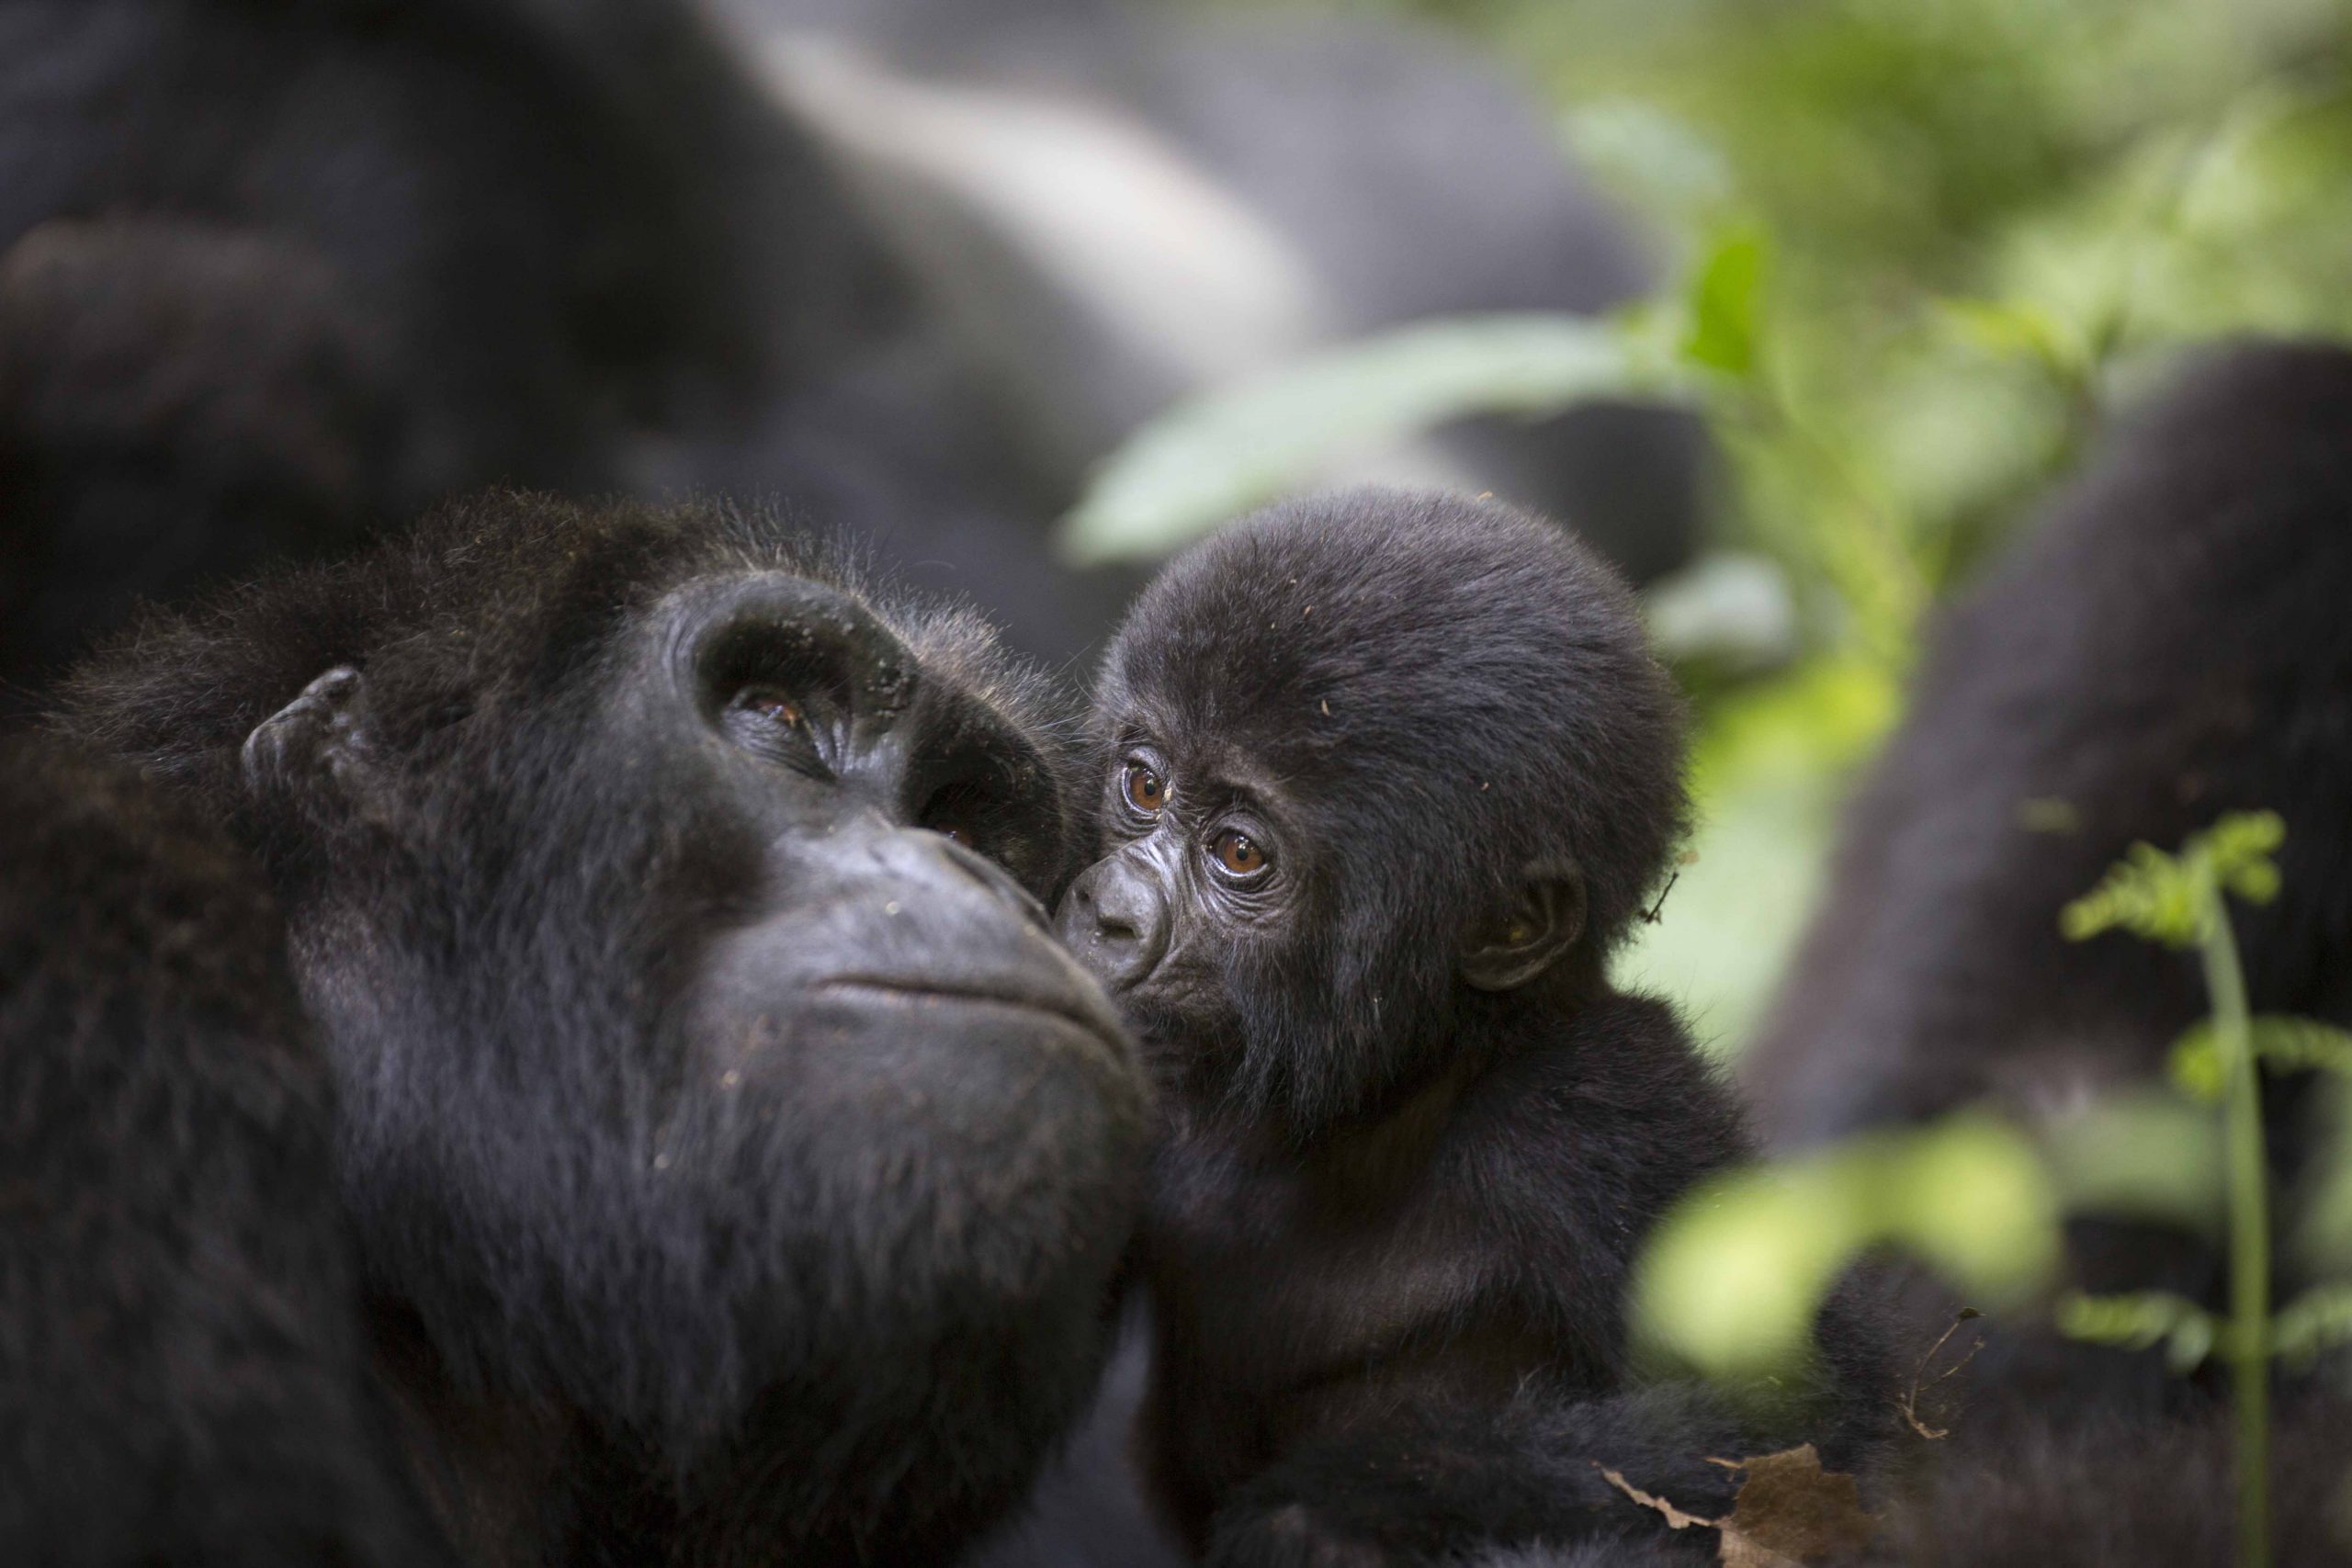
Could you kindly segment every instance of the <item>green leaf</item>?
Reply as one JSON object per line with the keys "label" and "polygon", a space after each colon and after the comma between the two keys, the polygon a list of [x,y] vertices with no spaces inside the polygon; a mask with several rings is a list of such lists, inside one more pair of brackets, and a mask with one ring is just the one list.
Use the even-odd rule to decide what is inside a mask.
{"label": "green leaf", "polygon": [[[2286,1015],[2266,1015],[2251,1020],[2253,1043],[2258,1060],[2274,1071],[2325,1070],[2352,1077],[2352,1033],[2318,1021]],[[2185,1032],[2170,1053],[2168,1069],[2175,1085],[2190,1097],[2211,1104],[2222,1099],[2224,1075],[2219,1046],[2210,1022],[2200,1022]]]}
{"label": "green leaf", "polygon": [[2335,1346],[2352,1342],[2352,1282],[2340,1282],[2312,1288],[2275,1315],[2270,1327],[2271,1353],[2305,1369],[2322,1352]]}
{"label": "green leaf", "polygon": [[2182,862],[2146,843],[2136,843],[2112,866],[2097,888],[2066,905],[2061,914],[2061,931],[2068,940],[2078,941],[2118,928],[2169,946],[2188,947],[2196,942],[2199,929],[2197,886]]}
{"label": "green leaf", "polygon": [[2154,1222],[2216,1235],[2222,1230],[2223,1160],[2221,1128],[2210,1111],[2152,1087],[2103,1100],[2048,1128],[2043,1151],[2066,1213],[2108,1215]]}
{"label": "green leaf", "polygon": [[2177,1041],[2168,1056],[2167,1072],[2175,1086],[2189,1098],[2207,1104],[2220,1104],[2225,1091],[2225,1073],[2217,1037],[2209,1020],[2192,1026]]}
{"label": "green leaf", "polygon": [[2315,1020],[2285,1015],[2261,1016],[2253,1021],[2255,1046],[2261,1059],[2275,1069],[2283,1071],[2323,1070],[2352,1077],[2352,1032]]}
{"label": "green leaf", "polygon": [[2146,1292],[2095,1296],[2073,1292],[2058,1303],[2054,1318],[2060,1333],[2078,1340],[2132,1349],[2144,1349],[2164,1342],[2168,1363],[2176,1372],[2188,1372],[2203,1362],[2225,1336],[2222,1320],[2194,1303],[2169,1292]]}
{"label": "green leaf", "polygon": [[1960,1113],[1925,1129],[1865,1135],[1809,1156],[1727,1174],[1702,1185],[1663,1221],[1636,1267],[1634,1318],[1645,1349],[1724,1378],[1769,1373],[1803,1359],[1821,1300],[1844,1265],[1871,1247],[1892,1241],[1925,1258],[1973,1298],[2018,1301],[2045,1275],[2058,1256],[2057,1212],[2041,1167],[2024,1137],[1980,1113]]}
{"label": "green leaf", "polygon": [[2249,902],[2267,902],[2278,891],[2280,878],[2272,856],[2285,840],[2284,821],[2273,811],[2226,814],[2206,831],[2190,836],[2176,857],[2145,843],[2135,843],[2095,889],[2065,906],[2061,914],[2061,931],[2075,942],[2118,928],[2177,949],[2194,945],[2200,938],[2207,909],[2204,888],[2224,889]]}
{"label": "green leaf", "polygon": [[2092,355],[2078,335],[2050,309],[2031,302],[1953,299],[1941,302],[1939,308],[1947,330],[1962,341],[1994,357],[2028,361],[2064,381],[2077,381],[2086,374]]}
{"label": "green leaf", "polygon": [[1742,226],[1721,233],[1696,270],[1686,293],[1690,324],[1682,344],[1683,357],[1692,364],[1744,379],[1753,376],[1759,361],[1760,322],[1767,245],[1760,231]]}
{"label": "green leaf", "polygon": [[2266,903],[2277,896],[2280,876],[2272,857],[2285,841],[2285,824],[2276,812],[2262,811],[2225,815],[2205,834],[2189,841],[2188,853],[2201,852],[2209,857],[2219,884],[2248,902]]}
{"label": "green leaf", "polygon": [[1675,366],[1645,317],[1589,318],[1549,313],[1509,313],[1431,321],[1339,347],[1182,403],[1138,432],[1106,459],[1062,527],[1060,549],[1075,564],[1156,558],[1305,483],[1336,458],[1401,439],[1449,420],[1482,413],[1546,414],[1591,399],[1684,401],[1696,395],[1692,378]]}

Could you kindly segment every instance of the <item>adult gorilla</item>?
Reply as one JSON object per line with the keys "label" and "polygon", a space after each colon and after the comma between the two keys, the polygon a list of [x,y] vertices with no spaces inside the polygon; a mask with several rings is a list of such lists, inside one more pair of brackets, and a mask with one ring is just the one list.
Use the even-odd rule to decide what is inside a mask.
{"label": "adult gorilla", "polygon": [[[75,678],[58,726],[82,746],[128,760],[255,856],[282,910],[304,1021],[332,1068],[341,1200],[357,1246],[371,1377],[392,1399],[411,1468],[463,1556],[483,1562],[935,1561],[1012,1502],[1091,1387],[1103,1337],[1102,1295],[1129,1224],[1143,1098],[1129,1050],[1100,996],[1047,936],[1038,904],[1062,876],[1069,821],[1049,709],[969,615],[883,607],[805,548],[741,519],[498,498],[454,511],[345,568],[280,575],[196,618],[161,617]],[[275,1282],[264,1272],[226,1310],[262,1312]],[[36,952],[28,983],[43,984],[71,955]],[[301,1198],[252,1188],[258,1209]]]}

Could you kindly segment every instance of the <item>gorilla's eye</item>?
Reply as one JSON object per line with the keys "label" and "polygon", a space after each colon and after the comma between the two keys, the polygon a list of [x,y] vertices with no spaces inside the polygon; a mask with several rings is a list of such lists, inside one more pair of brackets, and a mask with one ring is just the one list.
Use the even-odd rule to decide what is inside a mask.
{"label": "gorilla's eye", "polygon": [[975,847],[975,839],[971,830],[962,824],[954,822],[942,822],[932,825],[932,829],[964,848],[970,849]]}
{"label": "gorilla's eye", "polygon": [[774,687],[753,686],[745,689],[737,698],[737,705],[743,711],[780,728],[804,730],[808,727],[805,711],[797,702],[783,692]]}
{"label": "gorilla's eye", "polygon": [[822,771],[826,765],[824,750],[818,728],[803,701],[778,685],[753,683],[742,685],[728,701],[720,726],[737,743],[756,755],[804,771]]}
{"label": "gorilla's eye", "polygon": [[1150,766],[1139,761],[1132,761],[1126,765],[1123,779],[1123,792],[1127,804],[1138,812],[1148,816],[1157,816],[1166,805],[1167,793],[1164,780]]}
{"label": "gorilla's eye", "polygon": [[1227,829],[1216,840],[1215,852],[1217,863],[1227,873],[1237,877],[1252,877],[1264,871],[1269,863],[1269,857],[1262,845],[1238,829]]}

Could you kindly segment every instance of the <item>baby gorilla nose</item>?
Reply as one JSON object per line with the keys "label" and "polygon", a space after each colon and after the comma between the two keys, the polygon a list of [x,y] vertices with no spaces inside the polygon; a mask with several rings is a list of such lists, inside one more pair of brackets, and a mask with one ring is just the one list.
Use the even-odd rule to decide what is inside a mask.
{"label": "baby gorilla nose", "polygon": [[1060,906],[1057,921],[1060,937],[1085,967],[1107,987],[1115,990],[1128,988],[1152,974],[1167,945],[1168,914],[1164,893],[1157,878],[1131,854],[1114,854],[1097,863],[1076,879]]}

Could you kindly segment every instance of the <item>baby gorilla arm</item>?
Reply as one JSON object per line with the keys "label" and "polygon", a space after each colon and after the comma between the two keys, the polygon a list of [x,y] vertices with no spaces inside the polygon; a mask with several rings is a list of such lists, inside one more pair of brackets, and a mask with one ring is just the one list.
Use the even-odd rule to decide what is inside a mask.
{"label": "baby gorilla arm", "polygon": [[1887,1433],[1886,1403],[1870,1395],[1885,1382],[1868,1282],[1856,1279],[1825,1305],[1815,1337],[1825,1352],[1807,1371],[1766,1387],[1729,1388],[1679,1381],[1581,1397],[1532,1379],[1506,1402],[1407,1398],[1300,1446],[1238,1491],[1216,1517],[1205,1560],[1220,1568],[1377,1568],[1461,1562],[1465,1547],[1498,1550],[1540,1545],[1594,1553],[1558,1562],[1715,1562],[1718,1537],[1708,1529],[1662,1529],[1660,1514],[1631,1498],[1607,1473],[1690,1515],[1712,1520],[1731,1513],[1742,1475],[1726,1462],[1812,1442],[1828,1469],[1868,1471]]}
{"label": "baby gorilla arm", "polygon": [[[1734,1404],[1697,1387],[1657,1387],[1565,1404],[1532,1389],[1498,1412],[1491,1406],[1408,1404],[1383,1421],[1306,1445],[1242,1489],[1216,1517],[1207,1560],[1222,1568],[1371,1568],[1456,1562],[1465,1542],[1519,1545],[1538,1541],[1657,1540],[1657,1517],[1608,1481],[1604,1469],[1692,1514],[1713,1518],[1729,1511],[1739,1477],[1709,1459],[1749,1453],[1754,1436]],[[1690,1531],[1688,1561],[1713,1562],[1713,1532]]]}

